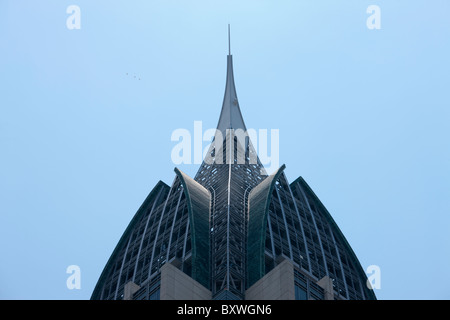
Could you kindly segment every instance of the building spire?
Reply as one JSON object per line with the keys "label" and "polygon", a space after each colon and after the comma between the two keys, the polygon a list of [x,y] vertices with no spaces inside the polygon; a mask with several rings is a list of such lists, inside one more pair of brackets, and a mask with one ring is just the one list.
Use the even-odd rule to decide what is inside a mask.
{"label": "building spire", "polygon": [[230,24],[228,24],[228,43],[229,51],[229,55],[231,55],[231,48],[230,33]]}
{"label": "building spire", "polygon": [[228,25],[228,35],[229,53],[227,57],[227,69],[226,84],[224,98],[221,113],[218,124],[217,129],[221,131],[225,137],[226,129],[241,129],[246,132],[246,129],[242,115],[239,107],[234,80],[233,69],[233,62],[231,53],[230,36],[230,25]]}

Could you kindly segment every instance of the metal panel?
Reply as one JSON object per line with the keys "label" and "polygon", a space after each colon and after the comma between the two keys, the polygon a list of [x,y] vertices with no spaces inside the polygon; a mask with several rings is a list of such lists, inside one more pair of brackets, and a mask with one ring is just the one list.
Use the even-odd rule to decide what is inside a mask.
{"label": "metal panel", "polygon": [[210,270],[210,261],[209,226],[210,208],[211,196],[210,192],[201,185],[185,174],[176,168],[175,171],[182,183],[188,206],[188,211],[191,234],[192,252],[192,278],[200,283],[207,288],[209,288]]}
{"label": "metal panel", "polygon": [[247,287],[249,287],[262,277],[265,273],[264,253],[267,217],[273,189],[276,181],[285,168],[285,164],[273,174],[268,177],[251,191],[249,197],[249,211],[247,255]]}

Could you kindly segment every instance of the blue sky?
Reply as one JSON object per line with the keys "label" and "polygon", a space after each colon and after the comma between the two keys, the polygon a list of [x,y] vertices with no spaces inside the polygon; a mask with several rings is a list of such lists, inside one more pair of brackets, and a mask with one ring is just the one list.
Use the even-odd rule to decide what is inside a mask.
{"label": "blue sky", "polygon": [[[88,299],[107,260],[127,225],[147,195],[159,180],[171,184],[174,178],[171,133],[178,128],[193,130],[193,121],[202,120],[204,128],[216,127],[226,82],[227,24],[231,24],[235,82],[242,112],[248,128],[280,129],[280,164],[286,163],[286,175],[291,182],[303,176],[331,213],[359,258],[362,266],[377,265],[381,267],[381,289],[376,291],[378,299],[450,299],[450,281],[446,275],[450,262],[450,102],[448,91],[450,80],[450,3],[444,0],[424,1],[169,1],[42,1],[1,1],[0,8],[0,299]],[[81,290],[69,290],[66,286],[66,267],[74,264],[81,267]],[[381,8],[381,30],[368,30],[366,8],[373,3]],[[81,8],[81,30],[68,30],[66,7],[75,4]],[[193,177],[199,165],[180,165],[181,169]]]}

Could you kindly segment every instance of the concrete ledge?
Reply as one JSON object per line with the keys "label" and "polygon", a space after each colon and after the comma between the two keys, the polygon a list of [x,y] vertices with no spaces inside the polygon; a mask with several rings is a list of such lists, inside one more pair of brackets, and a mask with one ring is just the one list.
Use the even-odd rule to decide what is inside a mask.
{"label": "concrete ledge", "polygon": [[140,289],[140,286],[131,281],[127,283],[124,288],[124,296],[123,300],[132,300],[134,293]]}
{"label": "concrete ledge", "polygon": [[247,290],[245,296],[246,300],[295,300],[294,273],[294,266],[289,260],[285,260],[259,280]]}
{"label": "concrete ledge", "polygon": [[161,268],[161,277],[160,300],[211,300],[212,296],[211,292],[198,282],[193,279],[170,263],[166,263]]}

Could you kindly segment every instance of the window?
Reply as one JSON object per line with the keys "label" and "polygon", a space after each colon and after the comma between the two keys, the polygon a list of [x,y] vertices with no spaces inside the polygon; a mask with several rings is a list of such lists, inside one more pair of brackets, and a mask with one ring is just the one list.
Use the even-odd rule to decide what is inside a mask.
{"label": "window", "polygon": [[158,290],[151,294],[149,298],[149,300],[160,300],[160,289],[158,289]]}
{"label": "window", "polygon": [[296,285],[295,286],[295,300],[307,300],[307,292],[302,288]]}

